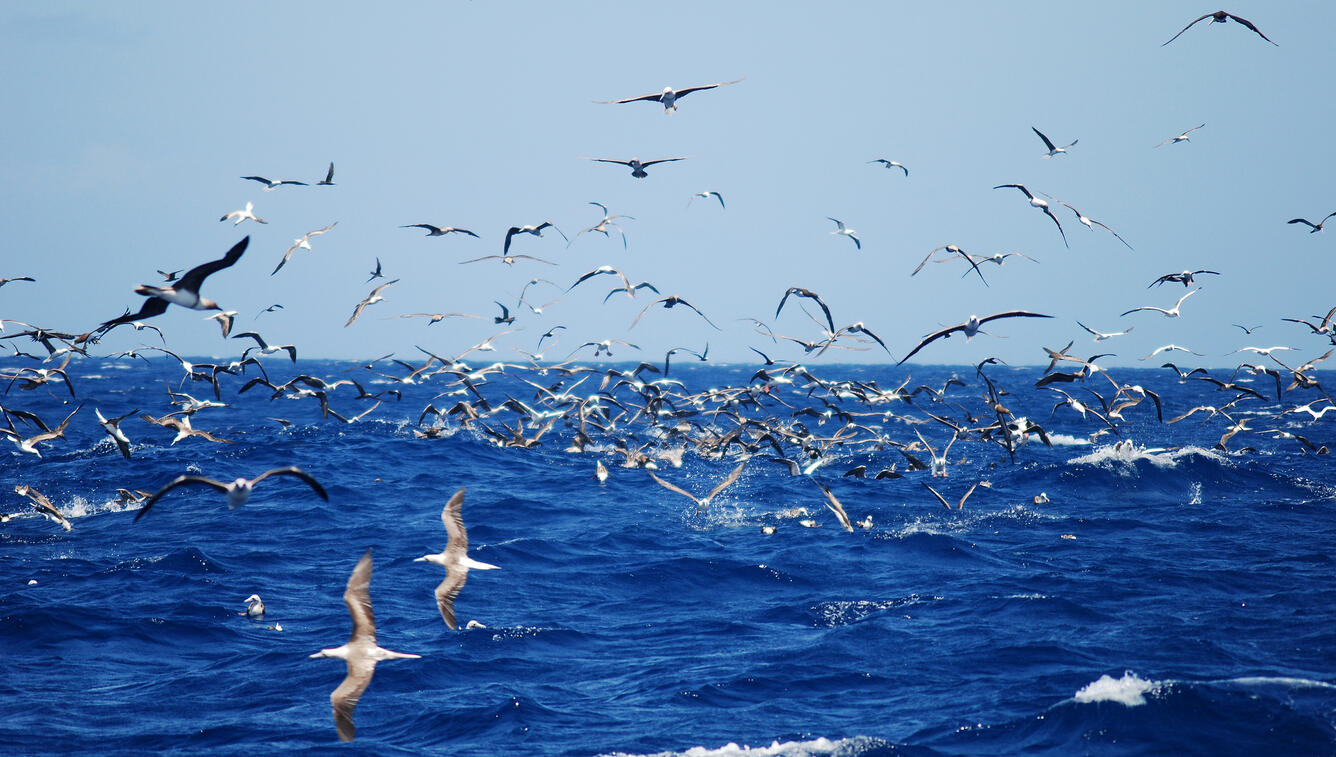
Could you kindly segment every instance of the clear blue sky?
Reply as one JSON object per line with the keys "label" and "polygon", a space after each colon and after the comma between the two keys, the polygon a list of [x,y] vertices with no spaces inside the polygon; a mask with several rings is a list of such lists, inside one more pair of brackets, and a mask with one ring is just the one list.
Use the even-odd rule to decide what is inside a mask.
{"label": "clear blue sky", "polygon": [[[305,358],[419,357],[413,344],[450,356],[505,328],[518,328],[480,360],[516,358],[509,344],[532,350],[546,329],[567,325],[549,360],[588,340],[627,339],[645,350],[618,350],[615,358],[659,360],[669,346],[705,347],[716,361],[753,361],[750,344],[783,361],[898,361],[927,333],[977,314],[1024,307],[1056,318],[994,323],[1003,338],[949,339],[924,348],[915,361],[970,364],[992,354],[1014,364],[1046,362],[1041,348],[1077,340],[1076,354],[1118,353],[1108,364],[1129,364],[1170,342],[1207,354],[1180,365],[1235,365],[1238,346],[1286,344],[1314,353],[1324,342],[1279,319],[1323,313],[1333,305],[1333,228],[1315,235],[1284,221],[1335,211],[1331,92],[1336,4],[1239,2],[1228,9],[1256,23],[1278,48],[1237,24],[1199,23],[1167,48],[1160,45],[1209,6],[1176,2],[1109,4],[895,3],[402,3],[86,3],[42,2],[0,6],[5,181],[0,276],[35,276],[0,289],[0,316],[80,332],[142,303],[133,286],[160,280],[154,269],[187,268],[218,257],[246,233],[252,243],[241,263],[210,278],[203,292],[239,314],[236,328],[297,345]],[[757,334],[744,318],[761,318],[778,333],[818,340],[821,331],[796,308],[774,309],[790,285],[820,292],[839,327],[859,320],[887,341],[891,353],[830,351],[819,360]],[[530,277],[556,281],[529,290],[536,305],[553,300],[581,274],[606,263],[692,302],[724,329],[718,333],[685,308],[655,309],[626,330],[653,293],[600,303],[614,279],[600,276],[536,315],[520,307],[513,327],[493,326],[494,299],[512,305]],[[571,235],[601,218],[595,200],[622,214],[631,249],[597,234],[515,238],[512,250],[559,263],[458,262],[500,252],[506,228],[549,220]],[[248,343],[223,341],[207,315],[174,307],[153,321],[183,355],[237,355]],[[957,261],[908,275],[930,249],[951,242],[979,255],[1021,250],[1041,263],[1013,258],[983,285]],[[1065,250],[1052,223],[1002,183],[1019,183],[1062,198],[1121,233],[1135,253],[1054,205],[1072,246]],[[1123,310],[1143,305],[1173,306],[1183,286],[1146,287],[1164,272],[1212,268],[1177,320]],[[691,94],[671,117],[656,103],[600,105],[594,102],[746,77],[739,85]],[[395,285],[350,328],[343,328],[378,256]],[[244,174],[318,182],[332,159],[337,187],[283,187],[268,193]],[[681,157],[635,180],[627,169],[581,158]],[[336,220],[337,226],[270,277],[292,240]],[[483,238],[430,238],[400,225],[424,222],[470,228]],[[158,340],[122,327],[97,349],[105,354]],[[250,201],[269,225],[219,223],[218,217]],[[392,319],[401,313],[453,311],[489,316],[487,321]],[[1074,321],[1132,335],[1095,345]],[[1031,125],[1073,149],[1050,161]],[[837,235],[827,216],[841,218],[862,237],[862,250]],[[866,162],[882,156],[906,164],[910,177]],[[712,201],[687,200],[704,189],[724,193],[727,210]],[[1154,145],[1205,122],[1186,144]],[[1250,337],[1230,323],[1263,327]]]}

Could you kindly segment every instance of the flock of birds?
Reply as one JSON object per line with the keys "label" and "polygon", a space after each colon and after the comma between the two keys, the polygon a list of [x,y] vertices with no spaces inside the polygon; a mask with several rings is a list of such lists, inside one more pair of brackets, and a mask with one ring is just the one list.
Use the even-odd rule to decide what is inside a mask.
{"label": "flock of birds", "polygon": [[[841,451],[880,461],[875,472],[863,464],[843,472],[845,477],[887,480],[923,472],[930,478],[946,478],[953,444],[973,442],[976,455],[1003,453],[1013,461],[1031,440],[1052,444],[1042,423],[1008,406],[1016,395],[991,371],[992,357],[976,365],[974,385],[954,377],[940,387],[828,378],[799,363],[783,364],[752,346],[763,363],[744,385],[693,391],[670,376],[672,356],[682,354],[707,362],[709,349],[671,348],[659,363],[604,369],[578,365],[571,358],[591,348],[594,358],[640,347],[622,339],[586,340],[558,362],[545,359],[543,345],[567,327],[549,327],[521,361],[471,365],[463,358],[495,350],[506,329],[450,357],[425,350],[415,362],[387,355],[359,366],[365,381],[298,374],[277,383],[264,360],[275,356],[297,367],[297,345],[271,345],[256,331],[231,334],[236,314],[200,292],[210,278],[237,264],[251,244],[246,236],[220,257],[185,271],[159,271],[164,280],[135,287],[143,304],[79,334],[0,318],[0,337],[15,350],[11,360],[37,362],[0,368],[6,388],[68,392],[70,403],[78,402],[76,361],[91,357],[142,358],[157,352],[181,363],[181,384],[166,395],[172,409],[156,417],[137,409],[109,418],[95,408],[97,422],[126,460],[136,449],[123,427],[132,417],[176,432],[170,443],[231,444],[224,429],[196,430],[191,419],[218,417],[225,390],[319,403],[321,418],[357,423],[417,385],[445,382],[418,415],[414,437],[431,440],[465,429],[503,448],[533,448],[561,423],[568,453],[598,453],[594,475],[601,483],[610,475],[604,458],[637,470],[704,510],[757,460],[810,480],[842,529],[872,528],[870,517],[855,521],[819,476]],[[1258,362],[1243,362],[1228,377],[1164,362],[1176,382],[1215,385],[1223,400],[1167,418],[1159,395],[1150,388],[1118,380],[1096,362],[1106,355],[1074,356],[1071,342],[1061,349],[1043,348],[1049,363],[1033,384],[1054,401],[1050,419],[1061,410],[1090,424],[1089,437],[1120,436],[1119,426],[1135,411],[1170,425],[1201,413],[1224,424],[1216,447],[1227,452],[1232,439],[1246,432],[1294,441],[1302,454],[1324,454],[1328,448],[1288,429],[1303,416],[1315,423],[1336,405],[1315,376],[1316,366],[1333,353],[1286,363],[1287,346],[1241,347]],[[354,739],[353,711],[380,660],[419,657],[379,647],[369,593],[373,558],[368,550],[353,568],[343,596],[354,626],[347,644],[311,655],[345,660],[348,674],[330,697],[339,739]],[[215,313],[223,338],[253,341],[235,361],[196,363],[161,346],[146,345],[117,355],[89,355],[109,332],[126,326],[163,333],[148,322],[173,306]],[[763,320],[751,319],[761,339],[795,344],[815,358],[833,349],[890,349],[861,320],[837,328],[831,306],[813,290],[795,286],[777,294],[776,319],[789,302],[798,306],[819,332],[812,338],[776,334]],[[328,496],[316,477],[293,465],[226,482],[199,475],[180,475],[155,491],[120,489],[122,501],[141,503],[135,522],[177,489],[213,489],[233,508],[244,505],[259,482],[273,478],[296,479],[325,501]],[[435,591],[436,606],[449,629],[458,629],[454,606],[470,571],[498,568],[469,558],[461,488],[441,510],[449,541],[443,552],[417,558],[444,567],[447,574]],[[83,403],[55,423],[4,399],[0,434],[13,442],[16,455],[37,455],[63,438]],[[705,459],[738,461],[729,474],[700,496],[666,477],[689,449]],[[942,338],[987,334],[982,327],[1007,319],[1053,317],[1023,309],[971,317],[926,335],[896,363],[901,365]],[[526,298],[530,287],[554,282],[533,278],[512,307],[498,301],[496,316],[452,312],[399,314],[433,324],[452,318],[487,319],[508,327],[525,306],[536,315],[559,300],[538,305]],[[984,268],[1024,254],[976,255],[948,244],[930,251],[911,276],[932,263],[955,263],[987,285]],[[994,187],[1016,189],[1067,238],[1054,206],[1068,208],[1082,225],[1107,231],[1132,248],[1117,232],[1067,203],[1015,182]],[[650,281],[633,282],[622,270],[606,264],[577,276],[561,296],[593,280],[617,282],[602,301],[619,295],[634,299],[644,289],[661,294]],[[501,253],[462,262],[555,262],[510,251],[515,239],[554,230],[569,243],[573,240],[549,221],[508,228]],[[1147,285],[1182,284],[1186,290],[1171,309],[1148,304],[1125,311],[1179,318],[1197,277],[1219,272],[1186,270],[1162,275]],[[740,79],[602,102],[658,102],[669,115],[688,94],[738,84]],[[670,294],[648,302],[626,329],[629,333],[653,308],[683,308],[717,331],[716,322],[681,296]],[[385,279],[351,309],[349,328],[393,286],[378,257],[366,283]],[[1325,346],[1336,345],[1335,306],[1324,315],[1282,319],[1305,326]],[[70,531],[72,524],[47,497],[24,483],[13,488],[37,510]],[[271,276],[337,225],[337,221],[306,233],[286,249]],[[625,233],[606,205],[594,202],[604,217],[575,235]],[[650,166],[684,160],[685,156],[651,160],[588,158],[627,167],[641,180]],[[1272,42],[1250,21],[1222,11],[1198,17],[1165,45],[1201,21],[1234,21]],[[480,236],[467,228],[413,222],[430,237]],[[959,509],[985,480],[950,498],[922,480],[936,502]],[[266,224],[249,202],[219,222]],[[241,177],[271,191],[310,183],[253,175]],[[1035,127],[1048,159],[1069,154],[1078,139],[1060,147]],[[832,216],[833,232],[862,249],[856,231]],[[267,610],[258,594],[249,596],[245,615],[262,620]],[[804,507],[783,513],[806,527],[820,526]],[[214,397],[201,400],[181,390],[186,382],[204,384]],[[1078,323],[1098,344],[1133,331],[1103,332]],[[356,413],[334,409],[351,392],[366,408]],[[726,213],[724,195],[711,189],[689,197],[714,202]],[[24,338],[43,347],[45,355],[21,351],[12,340]],[[1204,123],[1156,145],[1185,143]],[[879,157],[871,162],[909,174],[905,164]],[[336,187],[333,162],[316,186]],[[1318,233],[1334,212],[1316,222],[1292,219]],[[1143,358],[1191,349],[1170,344]],[[1263,376],[1274,381],[1274,392],[1251,385]],[[895,438],[895,431],[909,428],[914,438]],[[33,278],[0,278],[0,286]]]}

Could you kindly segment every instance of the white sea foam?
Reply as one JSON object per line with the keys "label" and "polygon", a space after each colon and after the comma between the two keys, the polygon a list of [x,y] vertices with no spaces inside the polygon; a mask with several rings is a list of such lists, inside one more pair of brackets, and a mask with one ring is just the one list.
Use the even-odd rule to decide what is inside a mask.
{"label": "white sea foam", "polygon": [[1153,691],[1158,685],[1138,677],[1129,671],[1117,680],[1106,674],[1076,692],[1074,696],[1075,701],[1085,703],[1112,701],[1131,707],[1146,704],[1144,694]]}
{"label": "white sea foam", "polygon": [[1218,452],[1197,446],[1189,446],[1171,449],[1148,447],[1131,440],[1124,440],[1110,445],[1098,446],[1088,453],[1067,461],[1073,465],[1093,465],[1109,467],[1116,463],[1131,463],[1135,461],[1144,460],[1162,468],[1175,468],[1181,458],[1192,456],[1203,456],[1221,460],[1225,460]]}
{"label": "white sea foam", "polygon": [[1089,438],[1081,437],[1077,437],[1062,433],[1053,433],[1048,435],[1050,442],[1055,446],[1088,446],[1094,444]]}
{"label": "white sea foam", "polygon": [[883,740],[865,737],[854,737],[846,739],[833,740],[824,738],[800,742],[775,742],[765,747],[753,747],[731,743],[715,748],[699,746],[677,752],[669,751],[643,755],[620,752],[606,754],[601,757],[836,757],[859,754],[871,748],[888,745]]}

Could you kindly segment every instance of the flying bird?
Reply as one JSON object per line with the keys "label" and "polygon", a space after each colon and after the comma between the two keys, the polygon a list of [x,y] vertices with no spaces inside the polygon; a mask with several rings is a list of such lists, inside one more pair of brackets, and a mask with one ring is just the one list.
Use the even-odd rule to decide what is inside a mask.
{"label": "flying bird", "polygon": [[136,288],[135,293],[148,297],[138,313],[125,315],[100,324],[98,333],[104,333],[115,326],[160,315],[173,303],[193,310],[224,310],[215,301],[201,296],[199,290],[206,278],[216,272],[232,266],[241,258],[249,243],[249,235],[237,243],[221,258],[195,267],[175,281],[164,287],[142,284]]}
{"label": "flying bird", "polygon": [[1153,311],[1161,313],[1167,317],[1175,318],[1180,316],[1179,309],[1186,299],[1200,290],[1200,287],[1189,291],[1180,298],[1173,308],[1167,310],[1154,306],[1142,306],[1123,312],[1121,316],[1140,311]]}
{"label": "flying bird", "polygon": [[1326,220],[1336,215],[1336,210],[1323,218],[1316,224],[1303,218],[1295,218],[1286,222],[1289,224],[1301,223],[1311,227],[1310,233],[1316,233],[1322,230]]}
{"label": "flying bird", "polygon": [[828,232],[833,235],[844,235],[851,239],[855,244],[857,249],[861,250],[861,242],[857,236],[855,230],[848,229],[842,221],[831,217],[826,217],[837,224],[837,230]]}
{"label": "flying bird", "polygon": [[324,649],[309,656],[313,658],[335,658],[345,660],[347,665],[347,675],[341,684],[331,693],[330,698],[339,739],[345,742],[354,740],[356,728],[353,719],[353,713],[362,695],[370,683],[377,662],[389,659],[420,659],[420,655],[396,652],[380,647],[377,642],[375,620],[369,594],[369,587],[372,571],[372,553],[369,549],[360,559],[349,578],[343,597],[353,623],[353,630],[348,642],[340,647]]}
{"label": "flying bird", "polygon": [[683,305],[696,313],[708,323],[717,330],[721,330],[701,311],[693,305],[676,295],[669,295],[669,296],[658,299],[646,305],[629,326],[628,331],[633,328],[645,314],[650,309],[656,305],[661,305],[666,309],[670,309],[678,305]]}
{"label": "flying bird", "polygon": [[706,511],[711,501],[719,494],[737,481],[746,466],[745,458],[733,471],[718,484],[704,497],[699,497],[659,477],[652,472],[647,470],[652,479],[665,488],[689,498],[697,504],[697,512],[702,513]]}
{"label": "flying bird", "polygon": [[665,87],[662,92],[616,100],[606,101],[594,101],[598,104],[621,104],[639,101],[650,101],[662,103],[666,114],[673,114],[676,110],[676,100],[694,92],[735,84],[743,80],[743,79],[691,87],[675,90],[671,87]]}
{"label": "flying bird", "polygon": [[267,221],[257,216],[253,213],[253,203],[248,201],[243,209],[230,212],[221,217],[219,221],[225,221],[230,219],[234,219],[234,226],[238,225],[245,220],[251,220],[257,223],[263,224],[267,224]]}
{"label": "flying bird", "polygon": [[18,276],[14,277],[0,278],[0,287],[1,287],[8,283],[15,281],[19,281],[36,282],[34,278],[27,276]]}
{"label": "flying bird", "polygon": [[326,176],[323,180],[317,182],[317,186],[331,186],[335,185],[334,179],[334,163],[331,161],[328,168]]}
{"label": "flying bird", "polygon": [[909,353],[896,364],[903,364],[924,347],[938,339],[948,337],[957,331],[965,333],[967,341],[972,339],[975,335],[982,332],[981,327],[984,323],[1003,318],[1018,317],[1051,318],[1052,316],[1040,314],[1022,310],[1014,310],[995,314],[980,318],[972,314],[966,322],[942,329],[927,336]]}
{"label": "flying bird", "polygon": [[687,157],[675,157],[677,158],[658,159],[647,161],[642,161],[637,158],[626,160],[622,160],[598,158],[585,158],[592,161],[624,165],[632,169],[632,176],[636,178],[645,178],[647,175],[645,169],[656,164],[683,160]]}
{"label": "flying bird", "polygon": [[813,300],[822,310],[826,317],[826,321],[829,332],[834,333],[836,330],[833,324],[833,319],[830,311],[827,306],[816,293],[806,289],[798,287],[792,287],[787,289],[776,310],[775,318],[778,318],[783,306],[791,294],[795,295]]}
{"label": "flying bird", "polygon": [[399,279],[394,279],[373,289],[367,298],[358,303],[349,319],[345,324],[345,328],[351,325],[361,314],[365,308],[370,305],[385,300],[381,294],[385,289],[401,280]]}
{"label": "flying bird", "polygon": [[1076,324],[1089,333],[1094,337],[1093,341],[1098,342],[1130,333],[1134,327],[1129,327],[1125,330],[1121,332],[1115,332],[1107,333],[1097,331],[1077,321]]}
{"label": "flying bird", "polygon": [[1065,235],[1065,233],[1058,219],[1052,212],[1049,205],[1046,201],[1036,197],[1025,187],[1019,184],[1006,184],[995,186],[994,189],[1003,188],[1016,188],[1025,194],[1028,199],[1031,206],[1041,209],[1055,224],[1059,230],[1064,242],[1064,246],[1069,247]]}
{"label": "flying bird", "polygon": [[1186,288],[1194,283],[1196,275],[1204,274],[1221,275],[1217,272],[1212,270],[1200,269],[1193,271],[1185,270],[1178,273],[1172,273],[1161,276],[1149,284],[1147,288],[1165,283],[1182,283]]}
{"label": "flying bird", "polygon": [[1265,40],[1274,45],[1279,46],[1267,37],[1250,21],[1222,10],[1211,13],[1206,13],[1191,22],[1161,46],[1166,46],[1198,22],[1210,18],[1212,23],[1224,23],[1231,19],[1249,29]]}
{"label": "flying bird", "polygon": [[1178,135],[1169,138],[1156,145],[1157,148],[1166,144],[1190,141],[1189,134],[1204,127],[1207,124],[1203,123],[1197,127],[1193,127]]}
{"label": "flying bird", "polygon": [[370,277],[365,284],[377,278],[384,278],[381,262],[377,256],[375,269],[369,272]]}
{"label": "flying bird", "polygon": [[898,168],[902,170],[906,178],[910,175],[906,167],[898,161],[889,160],[884,158],[879,158],[874,160],[868,161],[868,163],[881,163],[886,169],[894,168]]}
{"label": "flying bird", "polygon": [[498,566],[474,560],[467,555],[468,545],[468,536],[462,517],[462,505],[464,500],[465,488],[460,488],[450,499],[441,511],[441,518],[448,533],[448,541],[444,551],[438,554],[430,554],[414,559],[443,566],[446,570],[446,578],[435,588],[435,596],[438,608],[447,626],[452,630],[458,630],[454,609],[454,603],[465,584],[470,569],[487,570],[500,569]]}
{"label": "flying bird", "polygon": [[47,518],[56,522],[66,531],[72,531],[72,526],[68,519],[55,507],[45,495],[26,485],[16,485],[13,490],[18,494],[28,499],[31,505]]}
{"label": "flying bird", "polygon": [[417,224],[404,225],[400,228],[421,228],[427,231],[426,236],[432,237],[443,236],[453,233],[460,233],[480,239],[479,235],[468,229],[450,226],[441,227],[426,223],[419,223]]}
{"label": "flying bird", "polygon": [[282,185],[287,185],[308,186],[308,183],[292,180],[271,180],[267,178],[258,176],[244,176],[243,179],[255,181],[266,185],[265,191],[271,191]]}
{"label": "flying bird", "polygon": [[716,198],[721,205],[721,209],[726,209],[723,197],[719,192],[711,190],[700,192],[694,194],[689,198],[688,205],[696,198],[708,199],[712,197]]}
{"label": "flying bird", "polygon": [[95,407],[95,412],[99,424],[112,439],[125,459],[131,459],[130,450],[130,442],[128,438],[118,425],[127,418],[140,412],[137,409],[123,415],[109,419],[105,417]]}
{"label": "flying bird", "polygon": [[1044,143],[1047,149],[1047,153],[1041,157],[1048,158],[1061,154],[1066,154],[1067,149],[1075,145],[1080,140],[1073,140],[1073,142],[1063,147],[1056,147],[1052,141],[1035,127],[1032,126],[1032,130]]}
{"label": "flying bird", "polygon": [[312,249],[309,241],[312,237],[321,235],[332,229],[338,222],[336,221],[323,228],[307,232],[300,239],[295,239],[293,245],[287,249],[282,259],[276,267],[271,273],[271,276],[277,273],[289,260],[296,250],[301,249],[310,250]]}
{"label": "flying bird", "polygon": [[201,476],[189,475],[180,475],[150,497],[135,517],[135,523],[147,513],[158,500],[177,487],[188,485],[205,485],[225,495],[230,510],[244,505],[248,500],[255,485],[268,477],[280,475],[292,476],[300,479],[307,484],[324,500],[329,501],[326,492],[316,479],[295,466],[268,470],[253,479],[238,478],[230,483],[225,483]]}
{"label": "flying bird", "polygon": [[503,255],[508,253],[512,238],[517,234],[526,233],[539,237],[543,236],[542,231],[547,228],[551,228],[555,230],[569,243],[569,238],[557,227],[548,220],[538,225],[514,226],[510,227],[506,234],[503,246]]}
{"label": "flying bird", "polygon": [[1063,205],[1072,211],[1077,216],[1078,221],[1093,231],[1093,226],[1098,226],[1109,232],[1129,249],[1134,251],[1134,248],[1115,231],[1113,229],[1102,223],[1089,218],[1074,207],[1064,201],[1058,200],[1059,204]]}

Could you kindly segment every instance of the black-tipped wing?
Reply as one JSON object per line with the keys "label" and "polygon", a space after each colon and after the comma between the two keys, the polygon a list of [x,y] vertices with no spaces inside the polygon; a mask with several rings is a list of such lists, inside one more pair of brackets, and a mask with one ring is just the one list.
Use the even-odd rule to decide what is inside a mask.
{"label": "black-tipped wing", "polygon": [[220,259],[203,264],[192,269],[180,277],[175,288],[198,292],[205,279],[210,275],[218,271],[229,267],[239,261],[248,246],[249,235],[237,243]]}
{"label": "black-tipped wing", "polygon": [[158,500],[175,488],[186,485],[205,485],[225,494],[229,489],[227,485],[205,477],[189,475],[180,475],[150,497],[145,503],[143,507],[135,516],[134,522],[136,522],[146,514]]}
{"label": "black-tipped wing", "polygon": [[1045,135],[1036,128],[1032,126],[1032,131],[1041,138],[1048,150],[1051,152],[1056,150],[1054,143]]}
{"label": "black-tipped wing", "polygon": [[284,475],[297,477],[304,482],[324,500],[328,502],[328,495],[316,479],[296,466],[287,466],[287,467],[268,470],[258,476],[252,480],[252,485],[258,484],[262,480],[268,477],[278,475]]}

